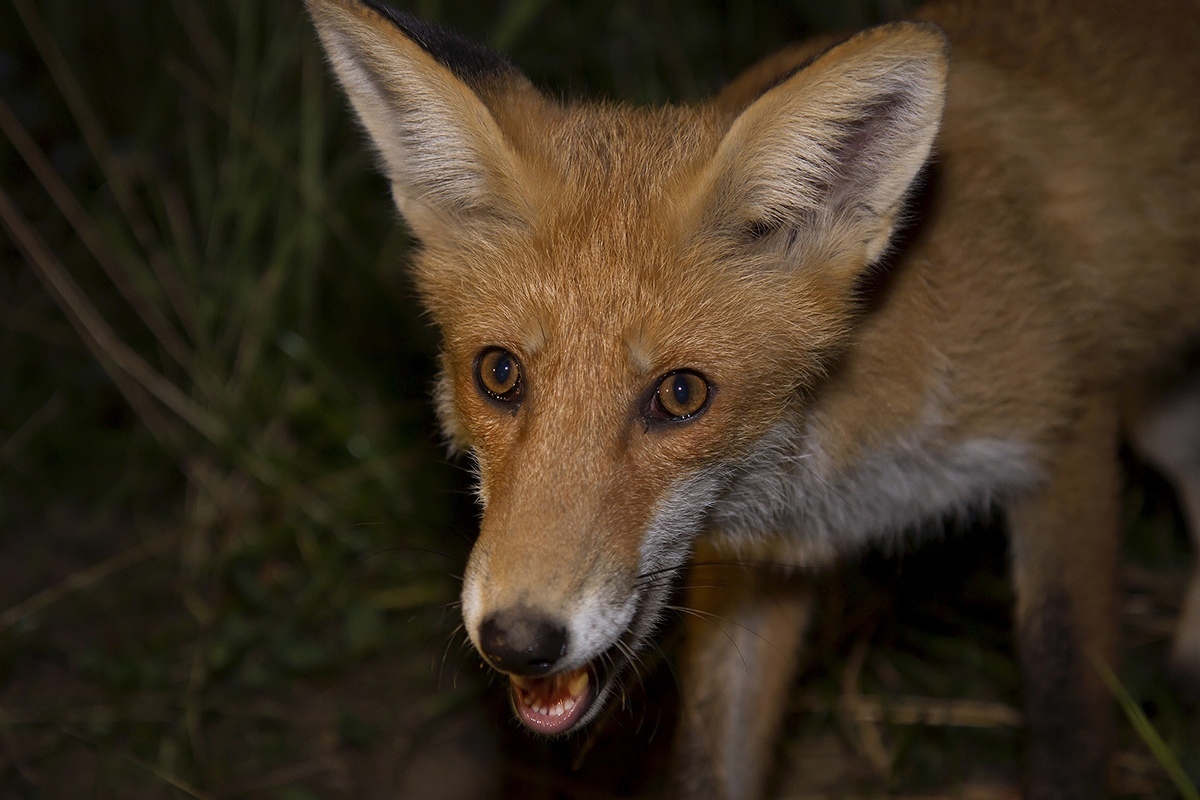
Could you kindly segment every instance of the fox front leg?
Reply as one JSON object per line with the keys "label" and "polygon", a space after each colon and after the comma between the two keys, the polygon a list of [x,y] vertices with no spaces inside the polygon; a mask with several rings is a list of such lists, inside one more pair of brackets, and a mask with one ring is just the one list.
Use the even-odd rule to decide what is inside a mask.
{"label": "fox front leg", "polygon": [[1113,727],[1113,700],[1097,669],[1097,659],[1115,670],[1117,624],[1115,594],[1119,523],[1119,477],[1116,410],[1107,403],[1096,400],[1085,404],[1055,453],[1043,487],[1009,507],[1017,608],[1017,640],[1025,687],[1025,708],[1028,730],[1027,799],[1054,800],[1098,798],[1106,795],[1107,766]]}
{"label": "fox front leg", "polygon": [[762,795],[803,639],[811,617],[813,597],[805,580],[760,567],[722,563],[720,554],[703,549],[689,575],[686,599],[689,611],[680,677],[681,707],[676,753],[676,783],[679,796],[690,800],[752,800]]}

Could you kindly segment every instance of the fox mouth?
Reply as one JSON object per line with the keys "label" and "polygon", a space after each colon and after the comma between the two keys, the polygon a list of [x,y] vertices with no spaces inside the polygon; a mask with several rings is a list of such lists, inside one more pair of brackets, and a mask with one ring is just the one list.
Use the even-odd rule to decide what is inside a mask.
{"label": "fox mouth", "polygon": [[596,717],[627,662],[620,645],[615,645],[582,666],[552,675],[532,677],[509,674],[511,703],[520,722],[531,731],[548,736],[563,735],[580,728]]}
{"label": "fox mouth", "polygon": [[519,720],[531,730],[546,735],[562,734],[576,726],[588,713],[599,696],[599,683],[591,668],[586,666],[551,676],[532,678],[510,674],[512,704]]}
{"label": "fox mouth", "polygon": [[530,731],[547,736],[565,735],[578,730],[597,718],[614,689],[637,660],[635,654],[641,650],[654,627],[668,586],[656,586],[639,606],[623,635],[605,649],[580,666],[548,675],[532,676],[503,671],[510,680],[510,700],[516,717]]}

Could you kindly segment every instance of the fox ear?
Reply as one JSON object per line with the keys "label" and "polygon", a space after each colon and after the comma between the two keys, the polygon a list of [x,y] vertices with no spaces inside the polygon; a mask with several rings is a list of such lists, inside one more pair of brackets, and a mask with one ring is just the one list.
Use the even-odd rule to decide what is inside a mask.
{"label": "fox ear", "polygon": [[446,31],[434,27],[373,0],[305,0],[336,75],[381,156],[398,208],[420,238],[438,234],[448,225],[461,225],[491,220],[519,222],[528,206],[521,191],[523,163],[501,128],[494,110],[515,95],[531,103],[541,98],[526,78],[501,56]]}
{"label": "fox ear", "polygon": [[882,257],[897,222],[906,193],[928,158],[941,120],[948,66],[947,40],[936,26],[917,23],[896,23],[869,29],[835,46],[805,65],[783,74],[735,117],[696,187],[701,225],[706,232],[736,242],[752,242],[781,247],[793,258],[798,244],[802,250],[863,246],[862,255],[868,265]]}

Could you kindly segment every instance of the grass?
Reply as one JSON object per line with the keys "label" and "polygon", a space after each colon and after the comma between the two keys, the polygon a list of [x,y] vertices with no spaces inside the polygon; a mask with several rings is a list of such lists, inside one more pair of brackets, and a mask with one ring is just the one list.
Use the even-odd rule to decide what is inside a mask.
{"label": "grass", "polygon": [[[81,4],[63,0],[12,0],[0,11],[0,393],[0,795],[19,797],[417,797],[431,774],[445,794],[471,795],[498,783],[513,797],[606,796],[651,786],[669,740],[671,675],[663,669],[595,736],[547,746],[519,735],[457,631],[456,586],[475,522],[463,472],[444,461],[427,401],[436,344],[400,270],[409,246],[367,149],[332,84],[300,5],[238,0]],[[1010,786],[1019,746],[1002,546],[993,534],[983,549],[961,537],[899,561],[876,557],[831,579],[807,672],[788,717],[786,796],[968,793],[970,787]],[[693,7],[679,0],[562,4],[523,0],[481,8],[468,0],[420,0],[414,10],[501,48],[552,91],[654,101],[700,95],[764,52],[813,29],[859,25],[880,15],[879,4],[802,2]],[[1133,549],[1143,567],[1131,584],[1133,654],[1122,675],[1186,775],[1199,771],[1196,723],[1161,686],[1162,620],[1169,615],[1181,534],[1163,489],[1142,475],[1130,500]],[[1121,770],[1129,795],[1169,797],[1174,785],[1130,731]]]}
{"label": "grass", "polygon": [[109,9],[18,0],[6,12],[8,75],[0,111],[6,180],[0,195],[0,217],[8,234],[1,346],[14,379],[4,391],[4,489],[0,510],[8,559],[42,565],[7,585],[32,596],[6,613],[3,667],[16,686],[63,667],[53,692],[71,700],[48,707],[10,696],[11,734],[48,739],[36,757],[11,757],[7,776],[22,794],[127,793],[129,784],[165,785],[196,796],[296,754],[276,729],[294,720],[249,714],[232,741],[264,737],[280,750],[235,769],[220,753],[233,709],[249,698],[288,696],[297,680],[322,679],[386,651],[399,652],[420,629],[449,634],[438,607],[454,600],[453,564],[459,561],[467,539],[443,540],[452,513],[447,502],[417,500],[448,495],[452,477],[441,461],[425,400],[432,341],[404,290],[379,261],[398,262],[405,242],[366,154],[330,86],[301,10],[262,3],[136,3]]}

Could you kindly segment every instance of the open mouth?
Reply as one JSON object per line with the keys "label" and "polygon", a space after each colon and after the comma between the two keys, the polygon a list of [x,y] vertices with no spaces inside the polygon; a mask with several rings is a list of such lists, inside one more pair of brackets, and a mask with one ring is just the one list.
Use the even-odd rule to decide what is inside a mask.
{"label": "open mouth", "polygon": [[584,717],[599,695],[599,682],[588,667],[584,666],[570,671],[545,677],[532,678],[510,675],[513,705],[519,720],[532,730],[548,735],[566,732]]}
{"label": "open mouth", "polygon": [[659,595],[666,594],[662,587],[655,587],[654,602],[640,604],[623,634],[601,652],[593,654],[587,662],[574,668],[546,675],[524,675],[505,669],[485,656],[485,660],[510,680],[510,700],[516,717],[530,731],[547,736],[564,735],[581,728],[600,716],[604,704],[623,680],[633,661],[635,653],[641,650],[657,618]]}
{"label": "open mouth", "polygon": [[509,673],[511,702],[516,716],[529,730],[547,736],[566,734],[596,717],[601,706],[630,663],[630,654],[640,648],[639,644],[646,634],[646,612],[642,607],[622,639],[580,667],[550,675],[534,677]]}

